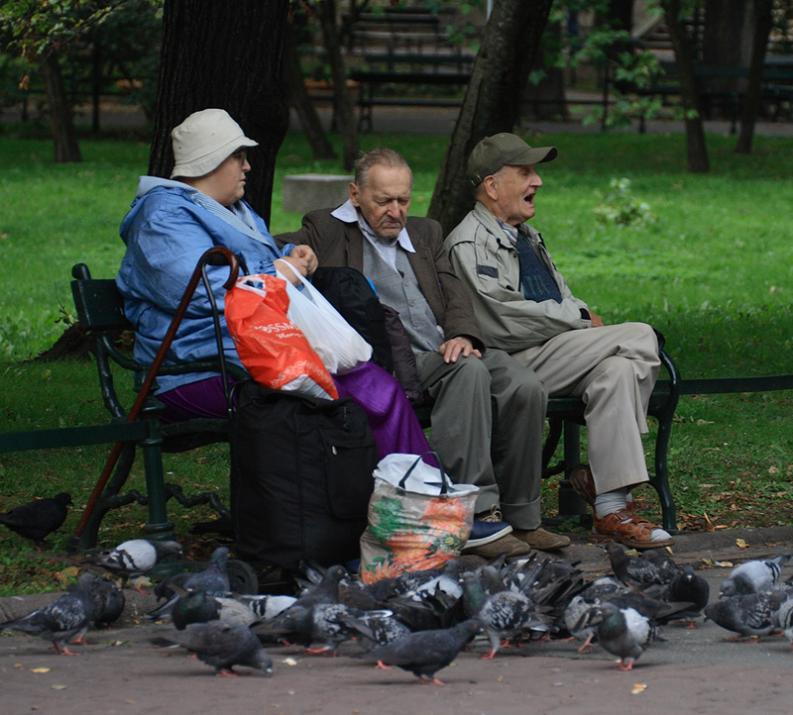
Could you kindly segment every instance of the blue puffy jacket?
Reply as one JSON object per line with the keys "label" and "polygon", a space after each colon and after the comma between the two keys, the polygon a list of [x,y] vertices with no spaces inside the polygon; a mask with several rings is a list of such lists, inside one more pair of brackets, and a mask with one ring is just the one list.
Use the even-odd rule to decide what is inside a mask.
{"label": "blue puffy jacket", "polygon": [[[229,210],[189,185],[177,181],[143,176],[140,181],[137,195],[121,224],[120,235],[128,247],[115,281],[123,296],[126,317],[135,326],[136,336],[133,357],[144,364],[152,362],[167,331],[185,288],[201,255],[212,246],[225,246],[245,260],[249,273],[275,273],[272,261],[291,252],[293,244],[279,248],[270,234],[264,221],[242,200]],[[199,282],[197,289],[172,344],[165,363],[192,361],[210,358],[217,353],[211,308],[203,283]],[[222,284],[228,279],[228,268],[208,266],[208,273],[218,307],[222,313],[225,291]],[[157,391],[161,392],[211,376],[205,372],[184,375],[162,376],[157,378]],[[225,355],[229,361],[241,365],[234,346],[221,314]]]}

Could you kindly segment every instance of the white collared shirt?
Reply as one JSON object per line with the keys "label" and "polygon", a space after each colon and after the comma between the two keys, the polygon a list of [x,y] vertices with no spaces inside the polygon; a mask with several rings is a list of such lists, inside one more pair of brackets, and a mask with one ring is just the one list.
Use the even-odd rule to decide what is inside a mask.
{"label": "white collared shirt", "polygon": [[402,229],[396,239],[386,239],[379,237],[369,225],[363,216],[352,203],[349,199],[330,214],[334,217],[346,223],[358,223],[363,235],[379,254],[392,268],[396,271],[396,257],[397,245],[410,254],[416,252],[406,228]]}

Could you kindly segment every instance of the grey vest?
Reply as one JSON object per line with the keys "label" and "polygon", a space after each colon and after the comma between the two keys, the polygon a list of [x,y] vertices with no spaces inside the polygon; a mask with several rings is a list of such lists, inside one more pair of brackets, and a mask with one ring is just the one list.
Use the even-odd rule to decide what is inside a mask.
{"label": "grey vest", "polygon": [[414,352],[436,351],[443,341],[442,332],[428,303],[421,291],[414,272],[403,249],[397,245],[395,271],[368,241],[363,240],[363,265],[364,273],[374,284],[381,302],[397,311],[408,335]]}

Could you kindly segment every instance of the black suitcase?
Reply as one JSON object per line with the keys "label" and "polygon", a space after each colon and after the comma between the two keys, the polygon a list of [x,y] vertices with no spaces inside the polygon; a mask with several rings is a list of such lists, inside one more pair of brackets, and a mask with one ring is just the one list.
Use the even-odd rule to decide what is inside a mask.
{"label": "black suitcase", "polygon": [[349,399],[332,401],[286,392],[269,390],[247,381],[241,387],[232,424],[231,447],[231,507],[237,550],[240,557],[250,561],[272,564],[288,570],[296,570],[300,560],[312,560],[324,565],[345,562],[359,557],[359,538],[366,525],[368,503],[373,484],[372,473],[377,461],[377,454],[364,411]]}

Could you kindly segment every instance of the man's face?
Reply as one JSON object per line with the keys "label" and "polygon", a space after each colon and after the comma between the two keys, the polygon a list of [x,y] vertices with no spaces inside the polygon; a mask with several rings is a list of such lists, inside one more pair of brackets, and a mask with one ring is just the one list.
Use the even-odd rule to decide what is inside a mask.
{"label": "man's face", "polygon": [[488,193],[495,202],[496,214],[503,222],[516,226],[531,218],[535,215],[535,208],[534,201],[536,193],[543,183],[533,164],[532,166],[504,166],[491,177],[486,177],[485,181],[490,182],[487,187]]}
{"label": "man's face", "polygon": [[378,236],[385,239],[395,240],[406,224],[408,211],[411,201],[412,177],[409,169],[402,167],[393,167],[376,164],[370,168],[366,175],[366,181],[362,187],[352,182],[349,187],[349,195],[353,205],[357,207],[369,225]]}

